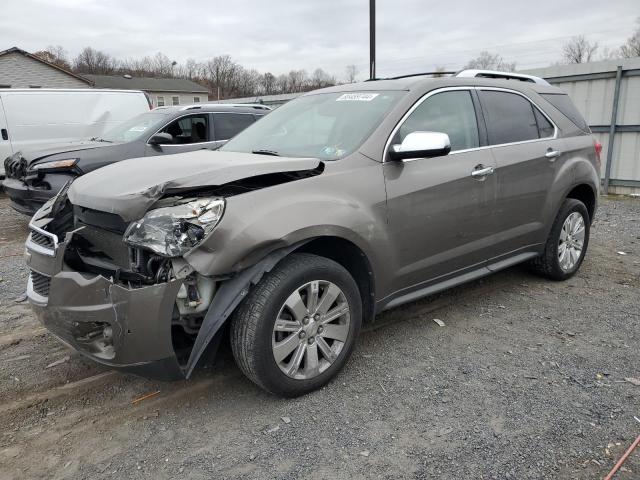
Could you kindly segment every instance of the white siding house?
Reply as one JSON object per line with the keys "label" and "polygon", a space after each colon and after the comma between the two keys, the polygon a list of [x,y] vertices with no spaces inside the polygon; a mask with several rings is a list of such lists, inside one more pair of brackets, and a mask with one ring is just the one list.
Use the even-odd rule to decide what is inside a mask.
{"label": "white siding house", "polygon": [[0,52],[0,88],[90,88],[92,85],[90,81],[65,69],[49,63],[17,47],[14,47]]}

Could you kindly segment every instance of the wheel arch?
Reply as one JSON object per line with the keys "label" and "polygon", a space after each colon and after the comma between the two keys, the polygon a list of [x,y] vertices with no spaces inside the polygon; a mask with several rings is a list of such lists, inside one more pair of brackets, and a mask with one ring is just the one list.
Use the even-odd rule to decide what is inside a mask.
{"label": "wheel arch", "polygon": [[335,236],[320,236],[306,242],[291,253],[309,253],[331,259],[345,268],[352,276],[358,286],[362,302],[363,323],[372,321],[375,314],[375,276],[369,259],[363,250],[354,243],[341,237]]}
{"label": "wheel arch", "polygon": [[581,201],[586,207],[589,214],[589,219],[592,224],[596,206],[596,193],[591,185],[583,182],[572,187],[565,196],[565,198],[572,198]]}

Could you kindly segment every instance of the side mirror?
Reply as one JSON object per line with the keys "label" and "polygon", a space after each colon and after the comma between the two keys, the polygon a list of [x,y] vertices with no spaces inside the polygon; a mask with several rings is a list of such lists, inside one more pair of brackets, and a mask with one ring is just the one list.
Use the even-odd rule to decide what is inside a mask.
{"label": "side mirror", "polygon": [[153,145],[173,144],[173,136],[168,133],[164,133],[160,132],[162,133],[157,133],[152,136],[148,141],[148,144]]}
{"label": "side mirror", "polygon": [[391,160],[400,161],[410,159],[427,158],[447,155],[451,150],[450,140],[448,134],[437,132],[421,131],[417,131],[408,134],[404,139],[401,144],[395,144],[390,147],[389,153]]}

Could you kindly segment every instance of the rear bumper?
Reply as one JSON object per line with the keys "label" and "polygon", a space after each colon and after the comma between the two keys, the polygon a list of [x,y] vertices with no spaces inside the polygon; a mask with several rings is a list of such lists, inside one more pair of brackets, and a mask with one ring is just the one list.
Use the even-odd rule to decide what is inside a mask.
{"label": "rear bumper", "polygon": [[43,248],[28,240],[26,247],[26,259],[31,272],[27,287],[27,297],[40,322],[59,339],[79,352],[95,361],[116,369],[159,380],[172,380],[184,378],[184,372],[179,364],[173,348],[171,333],[171,319],[177,294],[182,282],[181,280],[139,288],[126,288],[102,276],[65,270],[63,259],[66,242],[54,242],[55,248]]}

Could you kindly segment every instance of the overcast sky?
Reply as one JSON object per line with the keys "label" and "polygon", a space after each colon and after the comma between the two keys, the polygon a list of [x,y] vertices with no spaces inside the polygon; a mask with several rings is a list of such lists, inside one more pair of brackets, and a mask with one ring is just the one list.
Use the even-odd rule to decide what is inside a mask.
{"label": "overcast sky", "polygon": [[[61,45],[74,57],[85,45],[97,48],[117,57],[134,57],[154,54],[159,51],[180,62],[190,58],[204,60],[216,55],[227,54],[246,67],[276,73],[303,68],[310,71],[319,66],[341,79],[348,64],[357,64],[364,79],[368,69],[368,0],[185,0],[1,0],[0,21],[0,50],[14,46],[33,51],[52,45]],[[459,0],[439,1],[417,0],[377,0],[378,76],[427,71],[439,66],[456,69],[483,50],[499,53],[507,60],[517,62],[518,68],[543,67],[560,59],[561,44],[572,36],[583,34],[603,47],[616,48],[630,36],[640,12],[640,0],[539,0],[534,2],[513,0]]]}

